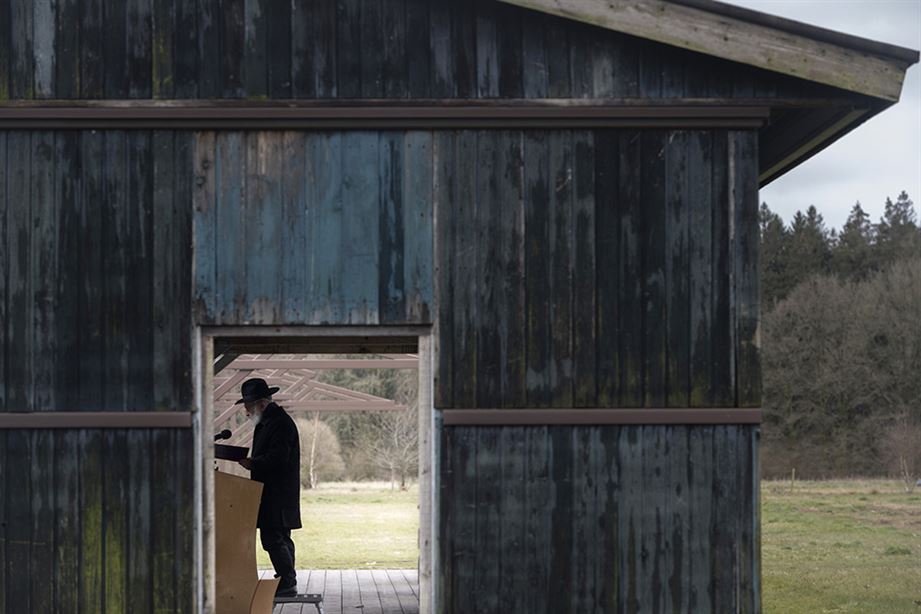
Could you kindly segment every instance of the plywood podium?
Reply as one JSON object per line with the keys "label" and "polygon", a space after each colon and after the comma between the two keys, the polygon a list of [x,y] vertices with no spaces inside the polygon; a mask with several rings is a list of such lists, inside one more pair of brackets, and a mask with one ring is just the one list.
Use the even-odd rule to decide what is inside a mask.
{"label": "plywood podium", "polygon": [[216,602],[216,614],[272,614],[278,579],[259,580],[256,567],[255,542],[257,517],[263,485],[259,482],[218,471],[215,471],[215,514],[216,558],[215,562]]}

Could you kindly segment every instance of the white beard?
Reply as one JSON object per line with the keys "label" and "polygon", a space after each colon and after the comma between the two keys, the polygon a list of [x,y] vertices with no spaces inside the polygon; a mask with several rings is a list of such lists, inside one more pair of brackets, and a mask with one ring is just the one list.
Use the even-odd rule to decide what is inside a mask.
{"label": "white beard", "polygon": [[255,413],[249,418],[252,422],[254,426],[258,425],[261,420],[262,414],[257,412],[258,413]]}

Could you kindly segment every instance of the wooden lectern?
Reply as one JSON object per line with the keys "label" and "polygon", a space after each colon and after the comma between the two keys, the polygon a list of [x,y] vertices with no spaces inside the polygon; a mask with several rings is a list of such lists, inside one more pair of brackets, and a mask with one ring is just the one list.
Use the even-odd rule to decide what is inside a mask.
{"label": "wooden lectern", "polygon": [[258,512],[263,485],[259,482],[218,471],[215,471],[215,511],[216,559],[215,564],[216,580],[216,614],[272,614],[274,598],[279,579],[259,580],[256,567],[255,536]]}

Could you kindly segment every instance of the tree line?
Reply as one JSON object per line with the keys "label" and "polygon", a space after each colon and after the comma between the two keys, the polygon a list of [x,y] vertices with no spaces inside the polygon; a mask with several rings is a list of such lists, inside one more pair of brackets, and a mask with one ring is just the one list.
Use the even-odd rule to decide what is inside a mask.
{"label": "tree line", "polygon": [[787,476],[794,467],[797,475],[815,478],[857,475],[900,475],[909,483],[921,472],[921,238],[915,205],[904,190],[894,201],[887,197],[882,217],[874,223],[858,201],[840,231],[828,228],[814,205],[796,214],[788,225],[764,203],[760,209],[761,248],[763,392],[762,469],[765,477]]}

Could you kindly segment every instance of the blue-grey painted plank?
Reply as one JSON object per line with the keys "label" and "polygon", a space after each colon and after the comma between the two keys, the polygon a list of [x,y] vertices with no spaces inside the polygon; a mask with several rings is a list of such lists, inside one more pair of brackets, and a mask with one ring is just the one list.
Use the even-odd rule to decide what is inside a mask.
{"label": "blue-grey painted plank", "polygon": [[297,324],[306,322],[306,305],[310,284],[309,254],[313,247],[308,240],[308,222],[306,136],[298,132],[285,132],[282,136],[281,194],[282,204],[282,234],[280,243],[275,248],[281,261],[281,320],[286,323]]}
{"label": "blue-grey painted plank", "polygon": [[405,137],[405,143],[402,220],[404,243],[403,248],[404,252],[405,308],[404,321],[411,323],[430,323],[434,317],[433,308],[433,178],[434,174],[432,132],[408,132]]}
{"label": "blue-grey painted plank", "polygon": [[194,218],[194,265],[195,269],[194,278],[195,287],[193,296],[196,319],[202,323],[213,323],[216,316],[218,290],[216,276],[216,269],[218,264],[217,239],[217,196],[219,189],[216,172],[217,161],[216,154],[216,132],[203,132],[197,134],[195,141],[193,202]]}
{"label": "blue-grey painted plank", "polygon": [[378,268],[380,185],[377,174],[379,137],[375,132],[346,132],[342,138],[342,215],[341,238],[339,256],[342,260],[342,277],[341,286],[345,324],[378,324]]}
{"label": "blue-grey painted plank", "polygon": [[39,25],[33,28],[34,81],[34,98],[50,98],[55,97],[54,85],[55,51],[55,29],[56,3],[52,0],[33,0],[33,10],[34,22]]}
{"label": "blue-grey painted plank", "polygon": [[243,319],[246,323],[269,324],[278,322],[280,317],[282,258],[281,231],[283,209],[281,194],[282,151],[282,132],[248,132],[246,139],[246,185],[243,221],[243,233],[245,237],[245,276],[246,298]]}
{"label": "blue-grey painted plank", "polygon": [[217,139],[217,148],[215,178],[217,193],[215,257],[217,261],[216,268],[216,285],[217,293],[216,322],[236,322],[242,306],[246,290],[244,258],[247,241],[245,229],[242,225],[246,186],[245,165],[245,144],[243,132],[220,133]]}
{"label": "blue-grey painted plank", "polygon": [[308,169],[309,183],[312,187],[311,198],[311,209],[316,211],[311,228],[311,241],[312,249],[310,271],[311,284],[308,317],[311,324],[340,323],[344,321],[343,305],[341,299],[341,289],[343,274],[340,244],[343,212],[342,189],[342,135],[338,133],[310,133],[308,137]]}
{"label": "blue-grey painted plank", "polygon": [[406,310],[406,282],[404,260],[404,246],[411,237],[405,233],[404,215],[403,211],[406,204],[407,196],[411,196],[409,188],[404,188],[405,175],[412,171],[405,156],[405,132],[385,132],[380,135],[380,154],[379,165],[381,192],[381,201],[379,213],[379,240],[380,252],[378,261],[379,273],[378,277],[380,322],[396,323],[404,321]]}

